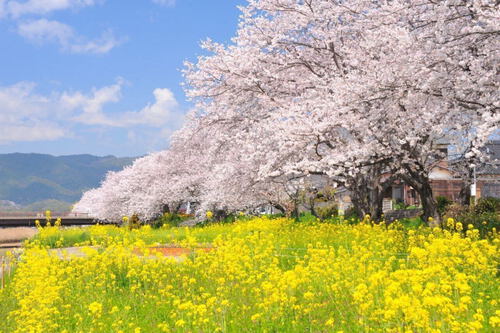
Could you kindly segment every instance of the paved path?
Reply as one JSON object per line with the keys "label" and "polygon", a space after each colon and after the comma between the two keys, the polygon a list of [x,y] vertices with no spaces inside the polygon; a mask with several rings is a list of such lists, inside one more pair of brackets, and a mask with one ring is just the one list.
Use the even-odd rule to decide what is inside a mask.
{"label": "paved path", "polygon": [[[72,258],[81,258],[86,256],[84,248],[89,248],[98,249],[100,248],[97,246],[85,247],[72,247],[52,249],[48,250],[50,254],[55,255],[61,259],[65,260],[69,260]],[[182,261],[186,258],[186,254],[190,253],[192,250],[179,248],[180,251],[173,251],[173,248],[166,247],[164,248],[159,248],[157,251],[161,253],[165,257],[170,257],[174,259],[178,262]],[[18,258],[22,253],[24,249],[20,247],[13,247],[9,248],[5,247],[6,248],[0,248],[0,265],[7,264],[3,266],[9,266],[9,262],[6,256],[6,252],[11,252]],[[155,255],[151,255],[145,256],[138,251],[134,251],[135,254],[146,259],[151,259],[155,260],[159,258]],[[1,287],[1,283],[2,275],[8,274],[11,270],[11,267],[6,267],[2,270],[0,266],[0,289]],[[156,249],[151,248],[153,252]],[[166,249],[169,251],[164,251]]]}

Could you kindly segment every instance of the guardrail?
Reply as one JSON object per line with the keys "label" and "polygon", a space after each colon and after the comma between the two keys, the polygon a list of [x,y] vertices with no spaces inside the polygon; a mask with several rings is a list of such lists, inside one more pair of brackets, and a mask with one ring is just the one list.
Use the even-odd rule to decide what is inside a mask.
{"label": "guardrail", "polygon": [[[0,211],[0,218],[3,217],[35,217],[41,219],[45,219],[46,215],[45,216],[45,212],[24,212]],[[71,212],[51,212],[51,216],[64,218],[65,217],[73,217],[90,218],[89,214],[87,213]]]}
{"label": "guardrail", "polygon": [[[41,217],[26,216],[22,217],[4,217],[0,216],[0,228],[4,227],[36,227],[36,220],[38,220],[42,226],[46,225],[47,221],[45,217],[41,218]],[[80,226],[100,224],[117,224],[104,221],[96,220],[92,218],[88,217],[67,217],[61,217],[61,226]],[[54,217],[50,221],[53,226],[58,219]]]}

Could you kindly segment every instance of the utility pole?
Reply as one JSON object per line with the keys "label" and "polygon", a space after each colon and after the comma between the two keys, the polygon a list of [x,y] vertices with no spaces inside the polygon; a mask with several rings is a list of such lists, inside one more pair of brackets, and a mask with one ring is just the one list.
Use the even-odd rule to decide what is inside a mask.
{"label": "utility pole", "polygon": [[477,185],[476,171],[476,167],[477,166],[473,165],[473,182],[471,185],[471,206],[474,206],[476,203]]}

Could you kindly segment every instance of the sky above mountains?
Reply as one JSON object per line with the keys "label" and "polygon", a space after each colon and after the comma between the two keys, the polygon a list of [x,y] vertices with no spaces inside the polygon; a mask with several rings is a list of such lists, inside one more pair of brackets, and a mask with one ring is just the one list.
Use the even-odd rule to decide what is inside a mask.
{"label": "sky above mountains", "polygon": [[171,134],[182,125],[185,113],[193,106],[186,100],[181,84],[183,80],[181,72],[185,60],[195,61],[196,57],[203,54],[198,44],[207,37],[220,42],[228,42],[236,30],[239,12],[236,6],[244,4],[244,0],[138,0],[131,1],[115,0],[0,0],[0,135],[0,153],[19,152],[33,152],[59,155],[88,153],[100,155],[136,156],[166,148]]}

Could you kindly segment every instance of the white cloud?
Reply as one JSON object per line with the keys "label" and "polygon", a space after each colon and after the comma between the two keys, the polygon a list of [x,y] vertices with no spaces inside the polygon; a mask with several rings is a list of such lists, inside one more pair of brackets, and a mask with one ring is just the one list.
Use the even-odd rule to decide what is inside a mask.
{"label": "white cloud", "polygon": [[174,6],[176,2],[176,0],[152,0],[152,2],[159,5],[168,6]]}
{"label": "white cloud", "polygon": [[70,39],[72,39],[74,35],[73,29],[69,26],[65,24],[61,23],[57,21],[51,21],[44,19],[39,19],[39,20],[23,23],[18,26],[18,33],[23,37],[37,43],[50,42],[57,42],[62,45],[64,45],[68,43]]}
{"label": "white cloud", "polygon": [[135,112],[126,112],[118,122],[121,126],[141,125],[145,125],[153,127],[161,127],[169,123],[178,121],[179,115],[179,105],[173,94],[169,89],[163,88],[154,89],[155,102],[146,106],[142,110]]}
{"label": "white cloud", "polygon": [[45,141],[51,141],[59,139],[66,136],[66,132],[55,123],[47,122],[41,122],[37,123],[24,125],[16,125],[4,124],[0,125],[0,144],[8,144],[14,142],[22,142]]}
{"label": "white cloud", "polygon": [[86,95],[80,92],[70,94],[65,92],[61,97],[61,102],[64,107],[71,110],[79,110],[83,111],[79,115],[74,117],[73,121],[89,125],[93,125],[116,126],[115,120],[105,115],[103,111],[103,106],[109,103],[117,103],[121,98],[121,88],[124,81],[120,81],[113,85],[107,86],[100,89],[94,89],[91,93]]}
{"label": "white cloud", "polygon": [[2,111],[0,113],[0,124],[11,119],[42,113],[51,103],[50,97],[35,94],[34,92],[35,84],[31,82],[20,82],[11,86],[4,87],[0,87],[0,107]]}
{"label": "white cloud", "polygon": [[100,36],[93,39],[77,34],[70,25],[54,20],[49,20],[43,17],[55,11],[70,10],[74,10],[79,8],[88,7],[104,2],[106,0],[29,0],[25,1],[5,0],[0,0],[0,18],[9,17],[17,26],[17,32],[23,37],[34,43],[40,44],[49,43],[58,44],[63,51],[71,53],[78,53],[101,54],[107,53],[117,46],[124,42],[126,38],[117,38],[110,29],[103,32]]}
{"label": "white cloud", "polygon": [[51,96],[45,96],[34,93],[35,84],[28,82],[22,82],[8,87],[0,87],[0,144],[4,144],[17,141],[30,141],[53,140],[63,137],[65,133],[64,129],[55,122],[52,118],[51,110],[53,105],[53,100]]}
{"label": "white cloud", "polygon": [[25,15],[45,15],[55,11],[66,10],[86,7],[95,5],[99,1],[93,0],[34,0],[22,1],[7,0],[3,1],[4,13],[14,18],[18,18]]}
{"label": "white cloud", "polygon": [[[36,85],[31,82],[22,82],[9,86],[0,86],[0,144],[22,141],[32,141],[53,140],[70,136],[74,128],[84,126],[88,128],[120,128],[127,129],[129,141],[137,141],[141,136],[147,140],[153,140],[153,135],[157,136],[154,140],[166,140],[165,135],[181,125],[184,115],[174,95],[169,89],[161,88],[153,90],[154,102],[136,111],[110,112],[104,110],[108,104],[121,102],[122,94],[122,88],[125,84],[125,80],[119,79],[116,83],[98,89],[94,88],[89,92],[53,92],[49,94],[39,94],[35,92]],[[157,127],[159,130],[151,130]]]}
{"label": "white cloud", "polygon": [[0,19],[4,17],[6,15],[5,0],[0,0]]}
{"label": "white cloud", "polygon": [[107,53],[117,46],[123,43],[127,39],[123,38],[119,39],[115,37],[111,30],[106,30],[108,31],[103,32],[99,38],[91,40],[86,40],[81,37],[78,38],[68,45],[69,51],[73,53],[84,53],[103,54]]}
{"label": "white cloud", "polygon": [[18,33],[23,37],[35,43],[40,44],[51,42],[60,45],[62,50],[73,53],[89,53],[100,54],[108,52],[122,42],[116,38],[111,31],[105,31],[99,39],[91,40],[87,40],[83,36],[78,36],[70,26],[54,20],[38,19],[39,20],[30,21],[19,24],[18,29]]}
{"label": "white cloud", "polygon": [[99,89],[86,96],[79,93],[71,94],[64,94],[61,99],[64,104],[71,108],[78,108],[84,111],[73,120],[90,125],[101,125],[115,127],[130,127],[142,125],[152,127],[162,127],[168,125],[177,125],[183,118],[183,114],[176,99],[171,91],[165,88],[159,88],[154,90],[155,102],[146,106],[138,111],[129,111],[112,115],[107,114],[102,110],[105,104],[119,101],[121,97],[122,82],[118,82],[117,84]]}

